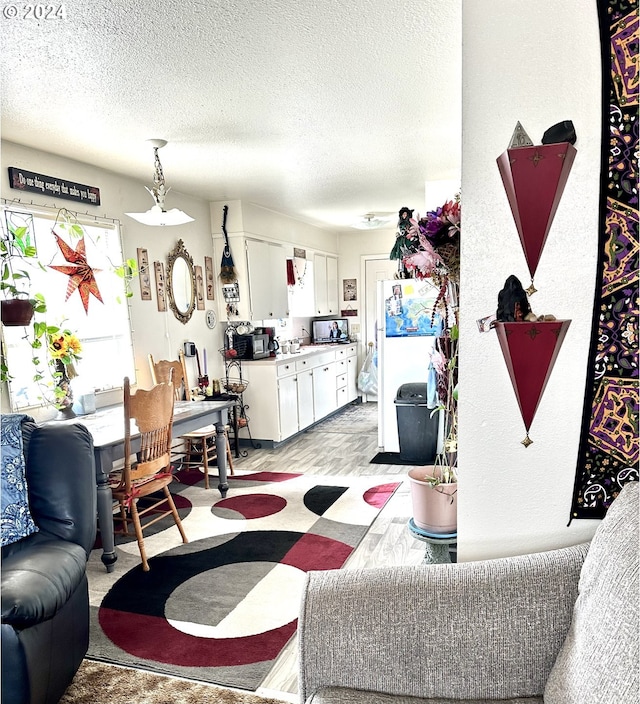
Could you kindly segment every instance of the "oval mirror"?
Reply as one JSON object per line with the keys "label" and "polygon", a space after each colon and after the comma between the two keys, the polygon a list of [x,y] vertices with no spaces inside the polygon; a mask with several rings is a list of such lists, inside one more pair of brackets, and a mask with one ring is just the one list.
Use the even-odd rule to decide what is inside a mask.
{"label": "oval mirror", "polygon": [[184,247],[184,241],[180,240],[168,256],[167,292],[171,308],[176,318],[185,324],[189,321],[195,309],[194,263],[191,256]]}

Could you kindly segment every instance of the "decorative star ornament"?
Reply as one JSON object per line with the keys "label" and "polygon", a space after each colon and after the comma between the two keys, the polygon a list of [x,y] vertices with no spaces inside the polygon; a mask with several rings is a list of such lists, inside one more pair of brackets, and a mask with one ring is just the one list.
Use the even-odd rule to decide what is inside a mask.
{"label": "decorative star ornament", "polygon": [[65,301],[69,299],[74,291],[78,290],[86,313],[88,314],[89,297],[90,293],[103,303],[94,274],[100,270],[94,269],[87,263],[84,236],[80,239],[75,250],[71,247],[54,232],[53,233],[61,252],[65,259],[71,265],[63,266],[48,265],[49,267],[69,276]]}

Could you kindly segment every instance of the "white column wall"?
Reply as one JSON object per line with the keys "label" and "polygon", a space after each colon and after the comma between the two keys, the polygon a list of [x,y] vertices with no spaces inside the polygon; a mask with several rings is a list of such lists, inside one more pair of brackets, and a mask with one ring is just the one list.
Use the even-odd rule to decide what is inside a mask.
{"label": "white column wall", "polygon": [[[598,521],[575,521],[567,528],[577,457],[591,325],[596,259],[600,158],[600,50],[595,0],[466,0],[463,5],[463,118],[460,408],[459,560],[464,561],[540,551],[589,540]],[[548,313],[573,320],[529,433],[534,442],[528,449],[520,444],[526,432],[495,333],[479,334],[475,320],[495,312],[498,293],[510,273],[519,277],[525,287],[529,284],[528,270],[495,160],[507,147],[518,119],[535,144],[539,144],[546,128],[567,118],[575,122],[577,155],[535,276],[537,291],[530,301],[535,314]]]}

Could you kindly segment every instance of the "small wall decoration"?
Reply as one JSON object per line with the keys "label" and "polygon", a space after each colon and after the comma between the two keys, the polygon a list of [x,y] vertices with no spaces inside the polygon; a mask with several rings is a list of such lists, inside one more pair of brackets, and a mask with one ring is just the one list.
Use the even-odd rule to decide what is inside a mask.
{"label": "small wall decoration", "polygon": [[205,310],[204,287],[203,268],[197,265],[193,268],[195,269],[196,293],[196,306],[198,310]]}
{"label": "small wall decoration", "polygon": [[297,248],[294,247],[293,254],[294,252],[293,256],[296,258],[306,259],[306,251],[305,249]]}
{"label": "small wall decoration", "polygon": [[148,253],[146,249],[142,248],[137,248],[137,254],[141,296],[142,300],[152,300],[151,285],[149,266]]}
{"label": "small wall decoration", "polygon": [[211,257],[205,256],[204,260],[205,262],[206,291],[206,296],[207,300],[214,300],[215,296],[214,292],[215,290],[214,284],[213,261]]}
{"label": "small wall decoration", "polygon": [[359,315],[357,309],[354,309],[349,306],[345,309],[341,309],[341,315],[344,317],[355,316]]}
{"label": "small wall decoration", "polygon": [[227,284],[222,285],[223,296],[226,303],[226,308],[227,316],[238,315],[238,308],[236,303],[240,301],[239,286],[239,282]]}
{"label": "small wall decoration", "polygon": [[95,205],[100,205],[100,192],[98,188],[28,171],[14,167],[8,167],[8,171],[10,187],[14,189],[48,195],[59,198]]}
{"label": "small wall decoration", "polygon": [[81,298],[86,313],[88,314],[89,296],[92,295],[103,303],[94,274],[98,269],[93,269],[88,263],[86,257],[86,249],[84,236],[79,240],[75,250],[71,247],[54,232],[53,234],[64,258],[70,264],[65,266],[55,265],[47,265],[52,269],[69,276],[65,300],[68,300],[72,293],[77,290]]}
{"label": "small wall decoration", "polygon": [[357,279],[343,279],[343,301],[357,301]]}
{"label": "small wall decoration", "polygon": [[157,297],[157,308],[159,312],[163,312],[167,310],[165,287],[165,279],[164,266],[161,261],[154,261],[154,267]]}
{"label": "small wall decoration", "polygon": [[[509,148],[498,157],[497,162],[514,219],[530,274],[532,283],[527,292],[532,295],[536,290],[533,284],[535,273],[577,152],[572,143],[567,142],[544,144],[532,146]],[[519,121],[513,139],[518,139],[517,134],[524,131]]]}
{"label": "small wall decoration", "polygon": [[238,282],[230,284],[226,284],[222,285],[223,295],[226,302],[240,302],[239,287]]}

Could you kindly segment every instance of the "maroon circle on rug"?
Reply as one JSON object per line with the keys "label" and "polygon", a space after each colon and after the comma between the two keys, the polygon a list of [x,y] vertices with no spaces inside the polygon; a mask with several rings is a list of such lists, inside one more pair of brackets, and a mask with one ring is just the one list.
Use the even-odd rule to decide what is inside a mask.
{"label": "maroon circle on rug", "polygon": [[260,518],[276,514],[284,509],[288,503],[283,497],[275,495],[255,493],[242,496],[235,496],[223,499],[215,503],[211,509],[213,514],[223,518],[232,520],[236,519],[251,519]]}
{"label": "maroon circle on rug", "polygon": [[382,508],[400,485],[396,482],[376,486],[369,489],[363,494],[363,498],[366,503],[376,508]]}

